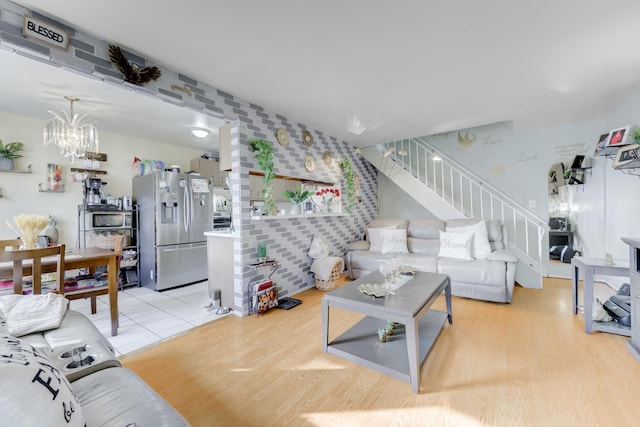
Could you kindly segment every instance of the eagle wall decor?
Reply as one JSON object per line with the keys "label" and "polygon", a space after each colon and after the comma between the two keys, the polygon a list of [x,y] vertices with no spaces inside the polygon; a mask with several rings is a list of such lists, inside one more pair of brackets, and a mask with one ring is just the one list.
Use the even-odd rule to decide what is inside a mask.
{"label": "eagle wall decor", "polygon": [[109,56],[111,61],[124,76],[124,81],[140,86],[152,80],[156,80],[161,76],[161,72],[159,68],[155,66],[141,68],[129,62],[120,48],[121,47],[109,44]]}

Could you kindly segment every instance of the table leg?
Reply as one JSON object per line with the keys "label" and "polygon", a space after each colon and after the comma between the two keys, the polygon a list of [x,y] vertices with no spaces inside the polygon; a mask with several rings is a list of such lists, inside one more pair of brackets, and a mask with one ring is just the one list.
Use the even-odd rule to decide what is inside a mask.
{"label": "table leg", "polygon": [[451,292],[451,288],[450,279],[447,279],[447,285],[445,288],[445,297],[447,309],[449,323],[452,324],[452,313]]}
{"label": "table leg", "polygon": [[328,338],[329,316],[329,305],[327,301],[323,299],[322,304],[322,331],[323,349],[324,353],[328,351]]}
{"label": "table leg", "polygon": [[419,361],[418,338],[419,329],[418,323],[418,319],[414,318],[412,322],[407,322],[405,325],[405,336],[407,344],[407,352],[408,356],[410,380],[413,392],[419,393]]}
{"label": "table leg", "polygon": [[589,334],[592,332],[592,316],[593,306],[594,284],[594,270],[587,268],[584,270],[583,287],[584,311],[585,328],[585,332]]}
{"label": "table leg", "polygon": [[118,295],[117,282],[118,274],[117,257],[113,256],[109,258],[108,271],[107,269],[108,275],[109,301],[111,320],[111,336],[117,336],[118,332]]}
{"label": "table leg", "polygon": [[573,266],[572,273],[572,297],[573,313],[574,315],[578,313],[578,297],[579,275],[579,270],[578,266]]}

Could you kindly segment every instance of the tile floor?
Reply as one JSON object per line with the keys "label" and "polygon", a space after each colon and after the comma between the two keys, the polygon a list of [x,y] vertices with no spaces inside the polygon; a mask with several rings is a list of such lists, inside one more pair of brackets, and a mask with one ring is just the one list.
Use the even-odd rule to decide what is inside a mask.
{"label": "tile floor", "polygon": [[86,315],[112,344],[115,348],[118,356],[136,351],[158,342],[166,338],[179,334],[199,325],[224,317],[216,314],[214,310],[204,308],[209,302],[208,281],[159,292],[143,287],[132,287],[119,292],[118,298],[119,318],[120,325],[117,336],[112,337],[111,332],[108,299],[106,295],[98,297],[97,314],[91,314],[89,299],[71,300],[71,308]]}

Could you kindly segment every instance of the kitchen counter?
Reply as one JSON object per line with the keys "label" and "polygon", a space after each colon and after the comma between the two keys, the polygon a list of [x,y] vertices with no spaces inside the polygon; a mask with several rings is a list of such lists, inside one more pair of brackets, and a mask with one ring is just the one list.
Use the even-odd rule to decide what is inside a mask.
{"label": "kitchen counter", "polygon": [[240,238],[240,233],[235,232],[217,231],[206,231],[208,232],[204,232],[204,236],[209,237],[230,238]]}
{"label": "kitchen counter", "polygon": [[290,214],[282,215],[269,215],[255,216],[251,216],[251,220],[255,221],[255,220],[278,219],[306,218],[325,217],[337,217],[348,216],[351,214],[345,213],[316,213],[312,214],[306,214],[288,215]]}

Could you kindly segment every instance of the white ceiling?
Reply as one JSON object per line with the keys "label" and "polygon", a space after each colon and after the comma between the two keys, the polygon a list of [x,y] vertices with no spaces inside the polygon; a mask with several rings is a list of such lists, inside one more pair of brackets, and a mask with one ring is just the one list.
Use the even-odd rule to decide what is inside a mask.
{"label": "white ceiling", "polygon": [[[511,0],[458,1],[408,0],[396,2],[376,0],[327,0],[323,1],[277,0],[200,1],[114,0],[108,2],[97,0],[21,0],[17,2],[151,59],[160,64],[325,133],[360,146],[511,120],[516,129],[531,129],[604,117],[627,91],[640,83],[640,3],[636,0],[541,0],[524,3]],[[122,124],[124,120],[121,106],[109,110],[101,106],[100,120],[104,125],[112,116]],[[42,96],[57,96],[50,79],[40,76]],[[359,136],[348,132],[348,127],[355,119],[367,129]],[[92,88],[85,97],[103,100]]]}

